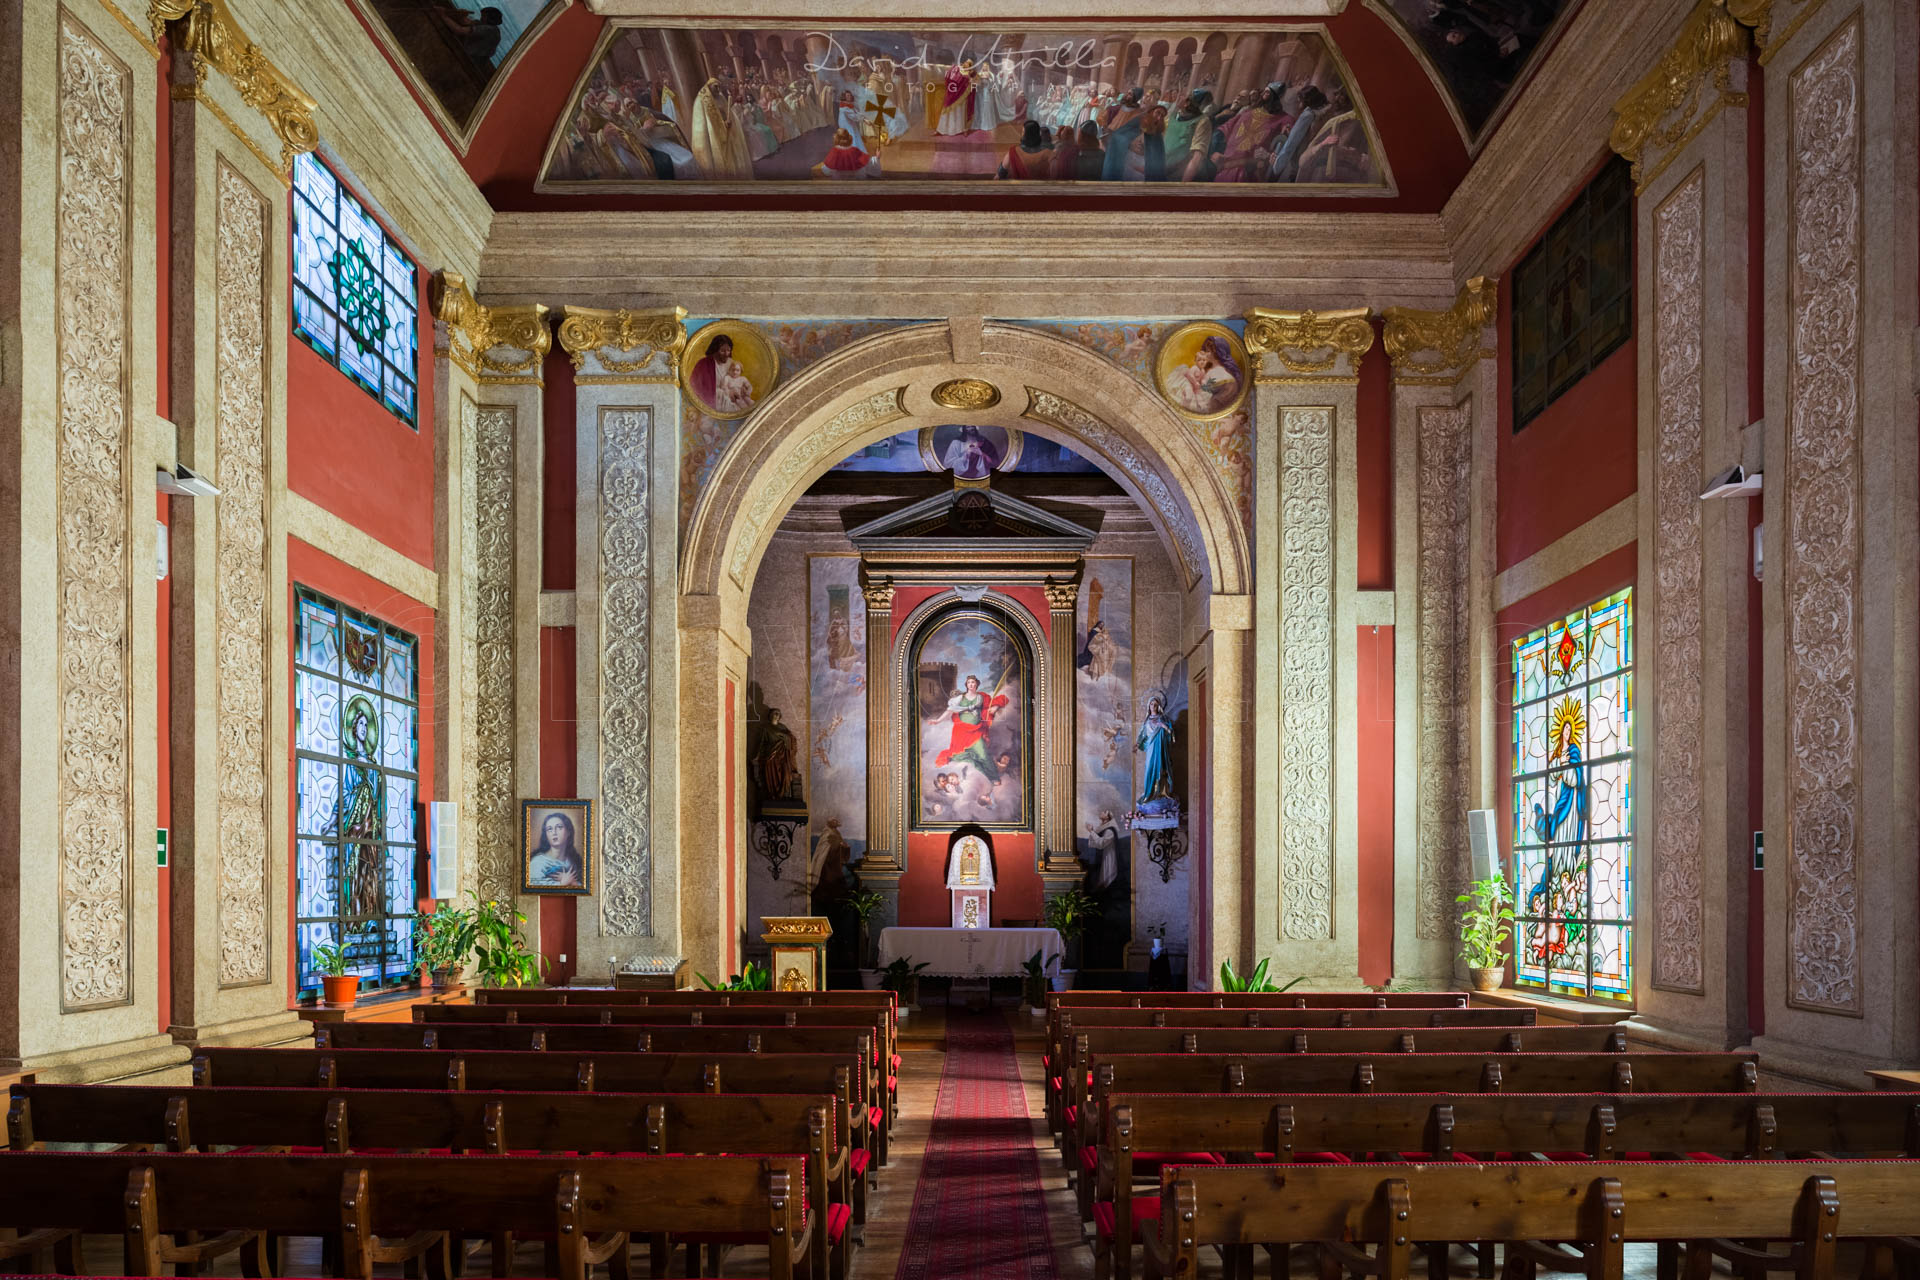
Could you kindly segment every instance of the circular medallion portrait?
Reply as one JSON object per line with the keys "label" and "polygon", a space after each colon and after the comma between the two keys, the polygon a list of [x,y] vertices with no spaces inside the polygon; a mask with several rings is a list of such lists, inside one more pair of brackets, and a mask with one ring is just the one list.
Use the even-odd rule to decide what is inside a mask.
{"label": "circular medallion portrait", "polygon": [[919,447],[923,463],[931,471],[950,471],[960,480],[984,480],[993,472],[1011,470],[1018,461],[1024,445],[1024,434],[1015,428],[969,425],[945,425],[920,429]]}
{"label": "circular medallion portrait", "polygon": [[1163,340],[1155,364],[1156,385],[1162,396],[1187,417],[1203,420],[1225,417],[1243,405],[1252,383],[1246,350],[1239,336],[1221,323],[1197,322],[1178,327]]}
{"label": "circular medallion portrait", "polygon": [[681,383],[698,408],[709,417],[725,420],[746,417],[773,390],[779,371],[779,353],[758,329],[742,321],[728,319],[707,324],[690,336],[681,356]]}

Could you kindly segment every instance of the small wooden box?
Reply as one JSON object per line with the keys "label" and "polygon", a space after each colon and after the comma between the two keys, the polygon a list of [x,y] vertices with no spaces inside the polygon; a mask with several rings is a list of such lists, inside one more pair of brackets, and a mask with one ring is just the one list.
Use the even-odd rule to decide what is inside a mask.
{"label": "small wooden box", "polygon": [[651,991],[669,991],[687,989],[690,985],[690,961],[683,960],[669,973],[615,973],[614,984],[616,990]]}

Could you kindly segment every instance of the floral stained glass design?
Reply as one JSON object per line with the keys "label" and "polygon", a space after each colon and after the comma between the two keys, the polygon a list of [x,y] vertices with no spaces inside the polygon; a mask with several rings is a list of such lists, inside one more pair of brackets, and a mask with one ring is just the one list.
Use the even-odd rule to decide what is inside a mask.
{"label": "floral stained glass design", "polygon": [[369,987],[407,980],[414,968],[410,918],[416,907],[418,748],[417,638],[303,588],[296,590],[295,652],[296,880],[297,968],[302,992],[319,988],[312,950],[316,944],[346,944],[352,972]]}
{"label": "floral stained glass design", "polygon": [[1514,644],[1513,795],[1517,984],[1558,994],[1623,1001],[1632,1000],[1633,870],[1632,866],[1633,604],[1631,587],[1523,637]]}
{"label": "floral stained glass design", "polygon": [[293,189],[294,333],[409,425],[417,425],[418,295],[417,268],[328,165],[311,153],[295,156]]}

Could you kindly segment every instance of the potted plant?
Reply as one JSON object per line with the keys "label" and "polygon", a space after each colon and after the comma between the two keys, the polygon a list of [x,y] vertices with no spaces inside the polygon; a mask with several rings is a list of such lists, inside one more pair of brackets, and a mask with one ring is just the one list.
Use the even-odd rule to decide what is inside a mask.
{"label": "potted plant", "polygon": [[1474,989],[1483,993],[1500,989],[1505,977],[1505,945],[1512,936],[1514,916],[1512,888],[1502,875],[1472,881],[1467,892],[1457,896],[1456,901],[1464,906],[1461,918],[1462,959],[1469,967]]}
{"label": "potted plant", "polygon": [[1033,1016],[1042,1016],[1045,1011],[1045,998],[1049,983],[1048,970],[1057,965],[1059,957],[1044,957],[1042,951],[1036,951],[1023,965],[1023,980],[1022,991],[1024,1004]]}
{"label": "potted plant", "polygon": [[416,913],[414,920],[415,955],[435,988],[449,988],[458,984],[464,963],[474,949],[475,927],[473,911],[442,902],[430,913]]}
{"label": "potted plant", "polygon": [[316,944],[313,949],[314,964],[322,976],[323,999],[326,1006],[349,1007],[356,1002],[359,976],[348,972],[350,960],[347,950],[358,930],[337,944]]}
{"label": "potted plant", "polygon": [[871,938],[870,921],[885,903],[884,895],[874,890],[858,889],[848,895],[846,902],[858,920],[858,945],[860,958],[866,962],[860,970],[862,985],[865,989],[877,989],[881,986],[879,969]]}
{"label": "potted plant", "polygon": [[929,967],[928,963],[913,964],[910,957],[898,957],[881,970],[879,982],[880,987],[894,993],[899,1006],[897,1017],[904,1019],[909,1009],[917,1007],[918,981],[920,973]]}
{"label": "potted plant", "polygon": [[1305,975],[1297,976],[1282,986],[1276,986],[1268,977],[1270,959],[1261,959],[1249,975],[1244,978],[1238,975],[1230,959],[1222,962],[1220,973],[1220,990],[1226,992],[1280,993],[1290,989],[1305,980]]}
{"label": "potted plant", "polygon": [[1066,991],[1072,988],[1074,969],[1067,966],[1068,961],[1078,958],[1078,944],[1097,909],[1097,904],[1091,896],[1079,888],[1073,888],[1047,899],[1044,912],[1046,923],[1061,935],[1067,951],[1052,980],[1055,991]]}
{"label": "potted plant", "polygon": [[710,991],[766,991],[771,989],[772,971],[770,967],[763,967],[754,962],[748,962],[743,973],[732,975],[724,984],[716,984],[704,974],[696,972],[695,977]]}
{"label": "potted plant", "polygon": [[540,982],[548,965],[547,957],[529,950],[519,929],[527,919],[510,904],[496,900],[482,900],[476,892],[468,891],[475,904],[472,910],[472,945],[476,974],[485,985],[521,987]]}

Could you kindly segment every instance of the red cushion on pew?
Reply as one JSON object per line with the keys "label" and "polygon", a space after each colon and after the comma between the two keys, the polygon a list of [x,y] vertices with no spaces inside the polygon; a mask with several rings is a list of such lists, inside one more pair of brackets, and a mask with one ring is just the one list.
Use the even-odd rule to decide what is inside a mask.
{"label": "red cushion on pew", "polygon": [[901,1058],[899,1054],[895,1053],[890,1055],[890,1065],[893,1070],[897,1071],[901,1064]]}
{"label": "red cushion on pew", "polygon": [[1157,1176],[1163,1167],[1169,1165],[1223,1165],[1227,1162],[1221,1154],[1207,1152],[1142,1152],[1134,1157],[1134,1168],[1136,1175]]}
{"label": "red cushion on pew", "polygon": [[826,1224],[829,1242],[837,1242],[844,1236],[852,1218],[852,1208],[844,1204],[830,1204],[827,1210]]}
{"label": "red cushion on pew", "polygon": [[1082,1146],[1079,1151],[1079,1160],[1082,1170],[1092,1172],[1097,1169],[1098,1155],[1098,1150],[1090,1146]]}
{"label": "red cushion on pew", "polygon": [[[1140,1239],[1141,1223],[1158,1219],[1160,1213],[1160,1198],[1156,1196],[1134,1196],[1131,1200],[1131,1229],[1129,1237],[1130,1241]],[[1096,1201],[1091,1209],[1096,1230],[1103,1237],[1114,1237],[1116,1218],[1113,1203],[1109,1201]]]}
{"label": "red cushion on pew", "polygon": [[872,1064],[878,1066],[880,1057],[877,1045],[872,1051]]}
{"label": "red cushion on pew", "polygon": [[884,1122],[885,1113],[882,1107],[876,1105],[869,1108],[869,1124],[877,1126]]}
{"label": "red cushion on pew", "polygon": [[1065,1109],[1064,1115],[1067,1125],[1073,1125],[1077,1124],[1078,1109],[1077,1105],[1068,1105]]}
{"label": "red cushion on pew", "polygon": [[[1297,1154],[1290,1163],[1316,1165],[1354,1163],[1346,1154],[1334,1152],[1311,1152]],[[1276,1153],[1256,1152],[1256,1159],[1262,1162],[1270,1163],[1279,1161]]]}
{"label": "red cushion on pew", "polygon": [[850,1167],[853,1173],[857,1176],[864,1174],[871,1161],[871,1152],[863,1148],[854,1150],[850,1154]]}
{"label": "red cushion on pew", "polygon": [[889,1075],[887,1078],[887,1086],[890,1091],[897,1089],[897,1076]]}
{"label": "red cushion on pew", "polygon": [[1064,1091],[1064,1082],[1061,1076],[1055,1075],[1050,1077],[1050,1081],[1052,1088],[1056,1091]]}

